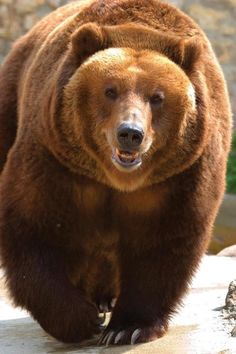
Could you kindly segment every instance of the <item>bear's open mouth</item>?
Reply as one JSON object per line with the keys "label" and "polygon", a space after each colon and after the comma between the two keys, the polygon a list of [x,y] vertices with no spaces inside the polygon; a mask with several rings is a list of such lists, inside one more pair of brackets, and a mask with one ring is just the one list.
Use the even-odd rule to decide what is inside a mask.
{"label": "bear's open mouth", "polygon": [[116,148],[117,149],[113,150],[112,160],[115,165],[119,168],[120,166],[122,169],[123,170],[129,170],[129,171],[133,170],[137,168],[141,165],[142,162],[141,157],[139,152],[133,152],[123,151]]}

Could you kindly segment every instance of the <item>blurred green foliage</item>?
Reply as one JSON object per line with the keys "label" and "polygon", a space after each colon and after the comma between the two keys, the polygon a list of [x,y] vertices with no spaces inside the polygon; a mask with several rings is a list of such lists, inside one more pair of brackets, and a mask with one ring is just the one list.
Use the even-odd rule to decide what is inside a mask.
{"label": "blurred green foliage", "polygon": [[236,195],[236,134],[233,135],[232,146],[231,151],[229,156],[227,168],[227,193],[235,193]]}

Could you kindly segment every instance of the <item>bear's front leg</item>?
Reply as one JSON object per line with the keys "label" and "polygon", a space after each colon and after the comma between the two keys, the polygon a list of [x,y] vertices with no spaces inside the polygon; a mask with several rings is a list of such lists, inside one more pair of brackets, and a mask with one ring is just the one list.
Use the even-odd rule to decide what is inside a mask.
{"label": "bear's front leg", "polygon": [[[2,236],[6,239],[2,241],[2,255],[8,287],[16,305],[20,306],[28,310],[31,314],[39,323],[44,330],[57,339],[63,342],[79,342],[90,337],[94,334],[99,332],[99,321],[96,306],[87,299],[84,294],[74,287],[69,281],[67,276],[63,257],[58,249],[51,247],[36,240],[27,241],[22,239],[21,235],[14,230],[16,238],[14,244],[7,239],[6,233]],[[21,232],[31,232],[33,231],[23,229],[21,224]]]}
{"label": "bear's front leg", "polygon": [[169,318],[173,313],[175,308],[186,289],[195,265],[197,256],[191,247],[186,246],[182,240],[172,240],[171,245],[162,243],[159,248],[155,248],[144,251],[137,252],[126,245],[121,252],[122,263],[121,284],[121,292],[114,309],[111,320],[100,341],[100,344],[108,345],[113,344],[123,345],[126,344],[134,344],[151,341],[163,336],[167,330]]}
{"label": "bear's front leg", "polygon": [[[78,239],[77,246],[83,243],[82,236],[79,232],[81,223],[80,215],[73,203],[73,181],[70,175],[61,168],[56,169],[57,164],[45,166],[47,159],[41,161],[38,157],[33,160],[32,156],[27,161],[34,161],[34,170],[29,166],[25,168],[15,165],[18,159],[10,159],[1,177],[0,192],[0,255],[10,293],[16,305],[24,308],[29,311],[47,333],[64,342],[79,342],[92,336],[100,331],[98,312],[96,307],[85,293],[72,284],[69,278],[69,270],[68,265],[71,258],[71,252],[75,247],[73,243]],[[81,252],[76,252],[77,260],[83,268],[85,254],[82,259]]]}
{"label": "bear's front leg", "polygon": [[[176,184],[173,180],[166,199],[157,212],[153,211],[149,214],[137,214],[133,213],[120,219],[121,229],[120,259],[121,265],[120,293],[109,324],[100,340],[100,344],[134,344],[153,340],[164,335],[167,329],[169,320],[178,307],[192,277],[207,246],[210,232],[217,208],[220,195],[217,190],[217,185],[211,184],[208,189],[200,189],[201,178],[192,178],[184,184],[180,177],[176,178]],[[213,188],[215,193],[212,199]],[[155,196],[155,188],[152,192]]]}

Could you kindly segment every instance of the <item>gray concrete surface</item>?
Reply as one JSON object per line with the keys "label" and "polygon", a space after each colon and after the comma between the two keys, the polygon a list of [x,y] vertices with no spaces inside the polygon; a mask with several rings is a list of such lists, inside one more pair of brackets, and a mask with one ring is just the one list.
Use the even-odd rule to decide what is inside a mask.
{"label": "gray concrete surface", "polygon": [[0,287],[0,354],[24,354],[57,353],[112,354],[130,353],[137,354],[230,354],[236,354],[236,338],[231,337],[230,333],[235,325],[235,320],[230,320],[223,318],[222,307],[225,303],[225,299],[229,282],[236,278],[236,258],[226,257],[209,256],[205,257],[195,278],[189,293],[185,298],[183,307],[173,320],[168,333],[166,336],[153,342],[134,346],[114,347],[96,347],[96,338],[83,345],[64,345],[58,342],[46,334],[35,321],[31,319],[27,313],[18,309],[14,309],[10,304],[3,283]]}

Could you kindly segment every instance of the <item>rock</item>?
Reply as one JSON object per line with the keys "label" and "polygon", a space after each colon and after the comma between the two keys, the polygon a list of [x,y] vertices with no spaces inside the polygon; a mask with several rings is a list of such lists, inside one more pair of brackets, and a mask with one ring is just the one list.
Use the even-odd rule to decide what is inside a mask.
{"label": "rock", "polygon": [[39,19],[35,14],[29,14],[24,17],[24,20],[23,24],[24,28],[26,31],[32,28],[33,26]]}
{"label": "rock", "polygon": [[236,325],[231,332],[231,336],[234,337],[236,337]]}
{"label": "rock", "polygon": [[170,3],[179,8],[183,7],[183,5],[185,1],[183,0],[174,0],[170,1],[168,0],[166,0],[162,2],[165,2]]}
{"label": "rock", "polygon": [[219,23],[223,22],[224,19],[227,14],[227,11],[226,13],[218,10],[213,6],[206,6],[205,3],[198,2],[198,3],[191,4],[187,6],[184,6],[184,10],[205,30],[206,28],[211,34],[211,31],[217,31]]}
{"label": "rock", "polygon": [[230,309],[235,311],[235,319],[236,317],[236,279],[229,284],[229,287],[225,302],[227,311],[228,310],[230,310]]}
{"label": "rock", "polygon": [[16,10],[20,15],[23,14],[29,13],[35,11],[36,8],[44,3],[44,0],[19,0],[21,1],[17,1],[15,7]]}
{"label": "rock", "polygon": [[45,16],[49,13],[50,13],[52,9],[47,5],[42,5],[44,6],[39,6],[37,9],[36,14],[38,17],[40,19]]}
{"label": "rock", "polygon": [[223,249],[223,250],[216,255],[220,256],[233,257],[236,257],[236,245],[234,245]]}
{"label": "rock", "polygon": [[56,8],[61,6],[69,2],[70,1],[62,0],[47,0],[48,5],[52,7],[53,9],[57,9]]}
{"label": "rock", "polygon": [[232,337],[236,337],[236,327],[235,323],[236,319],[236,279],[229,284],[228,292],[226,296],[225,302],[225,306],[223,310],[223,315],[225,319],[232,322],[233,326],[234,326],[230,333]]}

